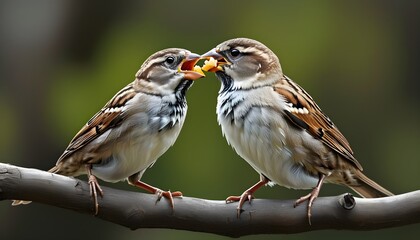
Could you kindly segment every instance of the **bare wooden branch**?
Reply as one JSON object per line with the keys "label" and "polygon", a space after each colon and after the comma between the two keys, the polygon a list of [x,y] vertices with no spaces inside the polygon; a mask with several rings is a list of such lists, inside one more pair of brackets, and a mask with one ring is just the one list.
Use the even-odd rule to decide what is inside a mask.
{"label": "bare wooden branch", "polygon": [[[157,196],[150,194],[125,191],[104,187],[104,197],[99,199],[100,208],[97,217],[132,229],[145,228],[161,228],[178,229],[210,233],[233,237],[256,234],[295,233],[325,229],[370,230],[400,226],[420,222],[420,191],[411,192],[387,198],[369,199],[352,198],[345,195],[318,198],[313,207],[312,225],[308,224],[305,205],[293,208],[294,200],[270,200],[258,199],[244,205],[244,211],[238,219],[236,215],[236,204],[227,204],[223,201],[217,201],[185,197],[181,199],[175,199],[175,209],[171,209],[166,199],[156,202]],[[87,182],[38,170],[18,167],[0,163],[0,200],[15,199],[30,200],[73,210],[87,214],[93,214],[93,203],[90,197]]]}

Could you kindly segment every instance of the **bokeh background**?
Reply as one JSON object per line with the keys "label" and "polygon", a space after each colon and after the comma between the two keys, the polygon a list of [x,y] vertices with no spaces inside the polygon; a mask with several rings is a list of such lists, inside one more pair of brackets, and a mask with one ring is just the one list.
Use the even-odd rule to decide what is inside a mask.
{"label": "bokeh background", "polygon": [[[75,133],[121,88],[134,79],[134,75],[144,60],[153,53],[163,48],[178,47],[187,48],[194,52],[203,53],[223,41],[235,37],[250,37],[265,43],[279,56],[285,73],[306,89],[346,136],[368,175],[396,194],[419,189],[420,101],[419,65],[420,61],[420,1],[220,1],[43,1],[1,0],[0,5],[0,162],[46,170],[52,167]],[[184,128],[176,143],[143,177],[144,181],[165,189],[181,190],[188,196],[220,200],[232,194],[238,194],[258,180],[258,176],[226,143],[216,122],[215,108],[217,93],[220,85],[212,73],[207,78],[196,83],[188,94],[189,111]],[[12,209],[9,201],[1,201],[0,206],[0,227],[1,239],[150,239],[226,239],[215,235],[172,230],[152,229],[131,230],[82,214],[36,203]],[[334,231],[330,230],[291,235],[265,235],[245,237],[243,239],[356,239],[368,237],[387,239],[419,237],[419,224],[371,232]],[[308,192],[277,187],[266,187],[256,193],[257,198],[295,199]],[[327,184],[322,190],[321,196],[336,195],[351,190]],[[116,188],[138,191],[122,182],[115,184],[101,183]]]}

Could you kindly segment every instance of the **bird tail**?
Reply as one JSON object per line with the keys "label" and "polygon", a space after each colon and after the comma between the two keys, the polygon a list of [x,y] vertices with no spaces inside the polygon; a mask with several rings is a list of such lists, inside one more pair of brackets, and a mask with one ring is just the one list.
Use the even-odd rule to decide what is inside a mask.
{"label": "bird tail", "polygon": [[58,165],[56,165],[49,170],[47,171],[50,173],[56,173],[60,170],[59,169]]}
{"label": "bird tail", "polygon": [[18,200],[12,200],[12,204],[10,205],[14,206],[23,205],[29,204],[33,201]]}
{"label": "bird tail", "polygon": [[357,171],[356,176],[354,176],[358,179],[359,185],[357,186],[349,186],[351,189],[360,195],[365,198],[374,198],[391,196],[395,195],[389,191],[378,184],[369,178],[360,171]]}
{"label": "bird tail", "polygon": [[[29,204],[33,201],[19,200],[12,200],[12,204],[10,205],[14,206],[23,205]],[[58,172],[58,168],[59,167],[55,166],[49,170],[48,171],[48,172],[53,173],[54,173]]]}

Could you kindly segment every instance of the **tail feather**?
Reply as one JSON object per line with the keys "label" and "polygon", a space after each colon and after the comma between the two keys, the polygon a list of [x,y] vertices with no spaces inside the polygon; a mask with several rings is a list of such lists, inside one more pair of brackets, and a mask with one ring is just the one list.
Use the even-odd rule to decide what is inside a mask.
{"label": "tail feather", "polygon": [[58,165],[56,165],[49,170],[48,171],[48,172],[53,173],[57,173],[59,169]]}
{"label": "tail feather", "polygon": [[382,197],[393,196],[394,194],[389,191],[378,184],[369,178],[360,171],[357,171],[356,176],[360,185],[356,186],[349,186],[350,188],[360,195],[365,198],[377,198]]}
{"label": "tail feather", "polygon": [[12,204],[10,205],[14,206],[23,205],[29,204],[33,201],[18,200],[12,200]]}

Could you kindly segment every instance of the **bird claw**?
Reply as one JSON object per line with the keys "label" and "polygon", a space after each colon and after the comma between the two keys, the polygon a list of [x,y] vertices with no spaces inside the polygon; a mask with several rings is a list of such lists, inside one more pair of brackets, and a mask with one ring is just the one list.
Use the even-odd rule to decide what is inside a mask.
{"label": "bird claw", "polygon": [[251,204],[252,199],[256,198],[253,195],[247,191],[240,196],[230,196],[224,201],[227,203],[231,203],[240,201],[241,202],[249,201]]}
{"label": "bird claw", "polygon": [[249,201],[251,204],[252,199],[254,199],[254,197],[253,195],[256,190],[268,183],[269,183],[269,179],[262,175],[260,177],[260,181],[255,184],[244,192],[243,192],[241,196],[229,196],[226,200],[225,199],[226,203],[239,202],[237,209],[237,217],[239,218],[240,215],[243,210],[242,211],[242,207],[245,201]]}
{"label": "bird claw", "polygon": [[171,208],[174,209],[174,202],[173,197],[178,197],[182,198],[183,195],[182,192],[178,191],[173,192],[169,191],[164,191],[160,189],[140,181],[136,178],[130,178],[132,177],[128,178],[128,182],[132,185],[136,186],[145,190],[149,192],[157,195],[157,199],[155,203],[156,204],[160,201],[162,197],[163,197],[169,200]]}
{"label": "bird claw", "polygon": [[97,215],[99,210],[98,196],[98,192],[100,196],[103,197],[103,191],[100,186],[95,176],[93,175],[89,175],[89,179],[88,180],[90,191],[90,195],[93,199],[94,201],[95,211],[95,215]]}
{"label": "bird claw", "polygon": [[163,197],[169,200],[171,208],[174,209],[174,202],[173,198],[176,197],[182,198],[183,195],[182,192],[178,191],[173,192],[169,191],[171,190],[165,191],[158,189],[156,191],[157,196],[158,196],[156,201],[155,203],[159,202],[161,199]]}
{"label": "bird claw", "polygon": [[240,200],[240,196],[228,196],[230,197],[226,198],[225,203],[226,201],[226,205],[227,204],[239,201]]}
{"label": "bird claw", "polygon": [[243,205],[247,200],[250,204],[252,200],[253,199],[255,198],[252,193],[253,192],[247,191],[246,191],[240,196],[229,196],[228,199],[227,197],[225,201],[228,205],[228,203],[239,202],[237,209],[237,215],[238,219],[240,215],[244,210],[242,208]]}
{"label": "bird claw", "polygon": [[307,211],[307,216],[309,224],[310,225],[311,225],[312,207],[313,203],[318,196],[319,194],[320,188],[316,187],[312,190],[312,192],[306,195],[301,197],[297,200],[296,200],[294,204],[294,208],[295,208],[302,203],[308,200]]}

